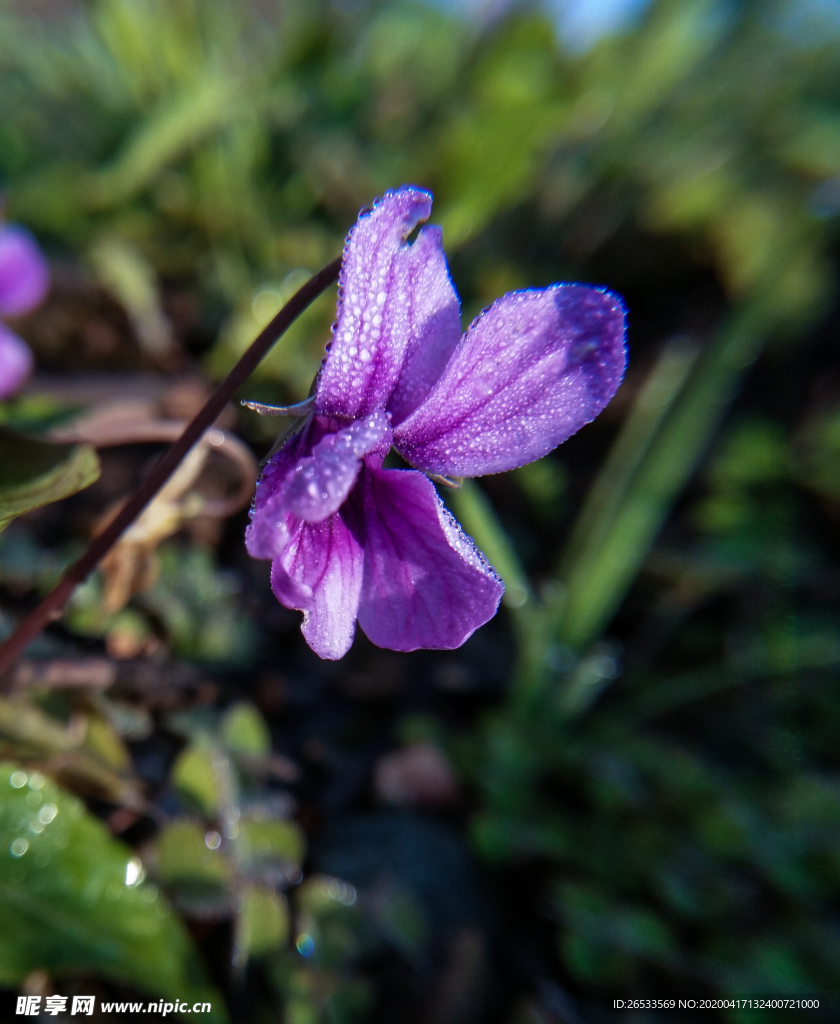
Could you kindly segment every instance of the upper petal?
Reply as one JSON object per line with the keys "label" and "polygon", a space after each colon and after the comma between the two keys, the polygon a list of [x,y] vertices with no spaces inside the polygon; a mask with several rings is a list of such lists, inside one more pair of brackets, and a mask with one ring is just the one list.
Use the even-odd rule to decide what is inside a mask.
{"label": "upper petal", "polygon": [[505,471],[542,457],[595,417],[613,397],[625,369],[625,315],[622,300],[611,292],[581,285],[563,284],[540,290],[511,293],[498,300],[471,325],[435,387],[423,404],[395,430],[394,445],[411,464],[429,472],[467,476],[476,476]]}
{"label": "upper petal", "polygon": [[0,226],[0,316],[17,316],[27,313],[41,302],[48,291],[50,278],[48,265],[32,235],[22,227],[15,225]]}
{"label": "upper petal", "polygon": [[284,606],[304,611],[302,631],[309,645],[321,658],[339,660],[349,649],[353,640],[363,572],[363,553],[361,544],[344,514],[336,513],[319,523],[295,522],[285,548],[272,564],[272,587],[277,598]]}
{"label": "upper petal", "polygon": [[32,370],[34,362],[31,351],[24,341],[0,323],[0,400],[6,399],[18,390]]}
{"label": "upper petal", "polygon": [[412,470],[381,470],[365,467],[363,481],[363,506],[365,543],[364,574],[358,612],[359,624],[372,642],[382,647],[406,652],[420,648],[449,649],[457,647],[495,614],[504,589],[502,582],[442,504],[429,478]]}
{"label": "upper petal", "polygon": [[397,384],[387,404],[394,424],[398,424],[421,404],[441,375],[461,339],[460,302],[451,279],[443,250],[441,229],[435,225],[422,228],[400,267],[404,280],[403,290],[408,300],[407,316],[406,349]]}
{"label": "upper petal", "polygon": [[[445,364],[458,339],[459,327],[458,301],[450,281],[442,251],[439,230],[422,231],[412,246],[405,240],[416,225],[428,218],[432,206],[430,193],[408,186],[386,194],[370,210],[362,211],[346,242],[340,279],[338,312],[329,351],[320,373],[316,393],[316,409],[321,414],[358,418],[386,405],[399,382],[397,405],[403,416],[414,406],[413,395],[416,390],[422,396]],[[400,380],[408,352],[413,353]]]}

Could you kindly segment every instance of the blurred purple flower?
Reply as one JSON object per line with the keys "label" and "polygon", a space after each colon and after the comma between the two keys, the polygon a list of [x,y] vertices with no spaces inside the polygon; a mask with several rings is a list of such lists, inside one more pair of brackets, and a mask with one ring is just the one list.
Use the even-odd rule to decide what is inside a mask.
{"label": "blurred purple flower", "polygon": [[[461,337],[459,301],[449,276],[439,227],[425,226],[411,244],[405,239],[431,212],[431,194],[408,185],[385,196],[361,215],[346,241],[341,272],[337,318],[304,426],[268,463],[259,483],[245,542],[252,557],[272,559],[272,587],[282,605],[304,611],[303,632],[308,643],[322,658],[339,659],[351,647],[357,621],[374,644],[393,650],[455,649],[496,612],[504,588],[501,580],[442,504],[427,473],[470,477],[507,471],[542,457],[594,418],[615,394],[625,368],[624,311],[621,299],[608,291],[571,283],[507,294],[483,312]],[[392,446],[416,469],[382,469],[383,460]]]}
{"label": "blurred purple flower", "polygon": [[[41,302],[48,291],[50,278],[47,264],[36,242],[29,232],[17,225],[0,225],[0,317],[15,317],[29,312]],[[15,393],[31,371],[33,364],[32,354],[25,342],[0,322],[0,401]]]}

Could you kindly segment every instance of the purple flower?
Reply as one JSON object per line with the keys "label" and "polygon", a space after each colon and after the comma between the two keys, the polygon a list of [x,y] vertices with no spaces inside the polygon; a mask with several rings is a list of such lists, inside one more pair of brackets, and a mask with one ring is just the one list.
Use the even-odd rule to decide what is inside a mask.
{"label": "purple flower", "polygon": [[[373,643],[392,650],[455,649],[496,612],[504,588],[501,580],[442,504],[427,473],[470,477],[507,471],[542,457],[594,418],[614,395],[625,368],[624,311],[620,298],[607,291],[572,283],[509,294],[484,311],[461,337],[459,300],[449,276],[438,226],[423,227],[412,244],[406,241],[415,226],[430,216],[431,194],[408,185],[388,194],[360,215],[346,242],[341,272],[337,318],[304,426],[267,464],[259,484],[245,541],[251,556],[272,560],[272,589],[282,605],[304,611],[303,633],[310,646],[323,658],[338,659],[351,647],[357,621]],[[416,469],[383,469],[383,460],[392,446]]]}
{"label": "purple flower", "polygon": [[[49,272],[47,264],[37,244],[28,231],[17,225],[0,225],[0,317],[14,317],[27,313],[42,301],[49,287]],[[33,368],[33,356],[25,342],[0,322],[0,401],[16,392]]]}

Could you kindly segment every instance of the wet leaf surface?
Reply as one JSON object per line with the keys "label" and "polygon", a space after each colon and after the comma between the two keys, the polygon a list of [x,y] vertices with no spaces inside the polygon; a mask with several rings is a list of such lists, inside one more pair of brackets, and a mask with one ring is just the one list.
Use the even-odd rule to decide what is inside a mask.
{"label": "wet leaf surface", "polygon": [[207,983],[187,933],[155,886],[142,882],[142,867],[130,849],[111,838],[102,824],[89,814],[76,798],[64,792],[40,774],[6,762],[0,768],[0,977],[5,985],[16,985],[35,970],[44,970],[57,977],[89,969],[152,994],[214,1003],[213,1021],[227,1020],[219,997]]}

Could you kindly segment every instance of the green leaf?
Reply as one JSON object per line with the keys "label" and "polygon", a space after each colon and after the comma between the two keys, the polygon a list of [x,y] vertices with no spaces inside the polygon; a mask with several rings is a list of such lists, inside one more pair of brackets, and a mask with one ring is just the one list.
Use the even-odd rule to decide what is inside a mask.
{"label": "green leaf", "polygon": [[255,757],[264,757],[271,752],[271,740],[268,728],[258,709],[252,703],[240,702],[231,707],[226,713],[221,724],[221,736],[225,745],[230,751]]}
{"label": "green leaf", "polygon": [[264,886],[247,885],[241,895],[241,903],[236,925],[235,959],[244,961],[250,956],[269,952],[284,944],[288,939],[290,928],[288,909],[284,898],[272,889]]}
{"label": "green leaf", "polygon": [[143,884],[140,864],[129,849],[111,837],[103,825],[86,811],[82,803],[37,773],[27,772],[12,763],[0,763],[0,985],[15,986],[34,970],[44,970],[52,977],[95,973],[171,999],[212,1003],[211,1021],[227,1021],[221,998],[206,982],[188,935],[154,885]]}
{"label": "green leaf", "polygon": [[193,822],[180,821],[167,826],[159,835],[157,852],[159,872],[162,880],[169,883],[175,883],[182,879],[199,879],[209,882],[223,884],[231,879],[231,866],[222,853],[206,846],[205,829]]}
{"label": "green leaf", "polygon": [[305,856],[305,838],[300,828],[295,823],[286,821],[244,819],[240,820],[240,841],[243,859],[251,870],[268,870],[274,865],[301,865]]}
{"label": "green leaf", "polygon": [[231,863],[220,850],[208,847],[205,829],[193,822],[180,821],[167,826],[160,834],[157,845],[157,873],[160,879],[172,892],[178,906],[184,911],[197,917],[216,916],[230,911],[231,897],[229,886],[233,875]]}
{"label": "green leaf", "polygon": [[60,445],[21,435],[0,428],[0,531],[21,514],[67,497],[91,485],[98,477],[100,472],[99,461],[93,448],[87,445]]}
{"label": "green leaf", "polygon": [[181,794],[187,797],[210,817],[215,813],[220,804],[219,781],[214,767],[212,751],[207,746],[196,744],[187,747],[177,758],[172,769],[172,783]]}

